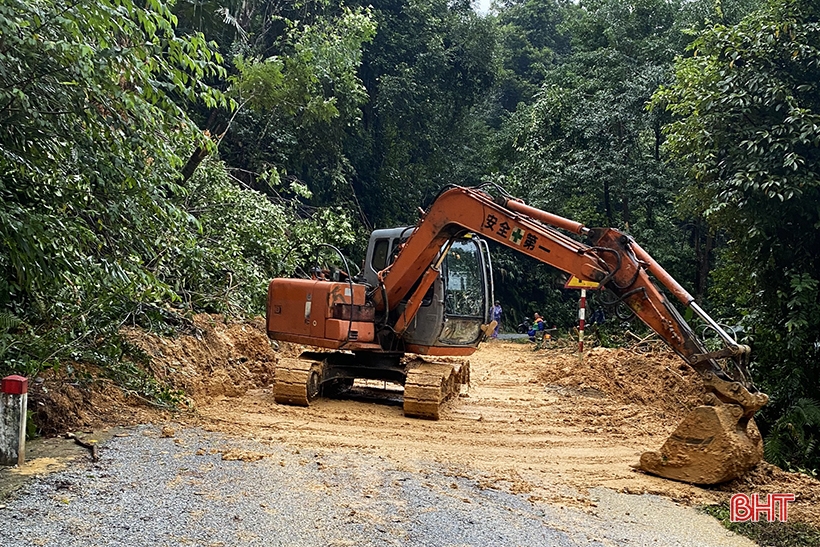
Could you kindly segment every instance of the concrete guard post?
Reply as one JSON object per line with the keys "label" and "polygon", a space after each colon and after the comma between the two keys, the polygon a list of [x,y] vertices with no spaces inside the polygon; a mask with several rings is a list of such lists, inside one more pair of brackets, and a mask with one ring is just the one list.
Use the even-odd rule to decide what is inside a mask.
{"label": "concrete guard post", "polygon": [[25,446],[28,379],[21,376],[14,375],[3,378],[0,382],[0,465],[23,465],[25,458]]}

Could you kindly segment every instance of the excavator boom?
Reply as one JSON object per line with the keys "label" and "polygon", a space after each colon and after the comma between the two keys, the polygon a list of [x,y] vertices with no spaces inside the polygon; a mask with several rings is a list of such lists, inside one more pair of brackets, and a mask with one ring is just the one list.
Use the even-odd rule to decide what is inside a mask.
{"label": "excavator boom", "polygon": [[[466,231],[473,232],[583,279],[600,283],[618,296],[688,364],[700,374],[706,390],[702,406],[696,407],[671,435],[658,452],[648,452],[642,455],[639,467],[652,474],[696,484],[714,484],[733,479],[757,464],[762,458],[762,440],[753,420],[754,413],[767,403],[769,397],[755,390],[744,368],[749,348],[736,343],[695,303],[693,298],[647,253],[630,236],[612,228],[588,228],[577,222],[528,206],[521,201],[507,196],[494,197],[479,189],[455,187],[441,193],[421,219],[393,262],[380,276],[384,290],[373,295],[377,308],[406,297],[420,278],[427,279],[437,271],[427,269],[448,241]],[[675,308],[650,279],[650,274],[719,334],[725,345],[720,351],[709,352]],[[742,376],[737,382],[716,362],[720,358],[735,358]],[[398,319],[403,326],[412,320],[413,307],[407,307]],[[587,243],[578,241],[557,229],[586,237]]]}

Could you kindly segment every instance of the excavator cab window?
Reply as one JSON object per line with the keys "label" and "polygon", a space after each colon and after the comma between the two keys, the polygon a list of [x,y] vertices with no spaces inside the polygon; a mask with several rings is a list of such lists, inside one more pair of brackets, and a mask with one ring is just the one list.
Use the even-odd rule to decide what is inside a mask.
{"label": "excavator cab window", "polygon": [[483,317],[484,294],[481,267],[478,255],[478,247],[470,240],[454,242],[443,264],[443,275],[446,282],[445,291],[445,313],[452,316]]}
{"label": "excavator cab window", "polygon": [[444,281],[444,307],[445,321],[439,340],[443,343],[451,345],[473,344],[481,334],[480,327],[486,320],[485,313],[488,290],[488,283],[484,266],[485,260],[477,241],[470,238],[454,241],[442,265],[442,277]]}
{"label": "excavator cab window", "polygon": [[372,268],[377,272],[383,270],[387,265],[387,260],[389,253],[390,243],[390,239],[380,239],[376,241],[373,249],[373,253],[371,261]]}
{"label": "excavator cab window", "polygon": [[405,241],[412,233],[412,227],[403,227],[399,228],[383,229],[376,230],[372,233],[369,240],[364,271],[364,276],[367,282],[374,287],[379,285],[378,273],[388,267],[393,263],[401,248],[401,243]]}

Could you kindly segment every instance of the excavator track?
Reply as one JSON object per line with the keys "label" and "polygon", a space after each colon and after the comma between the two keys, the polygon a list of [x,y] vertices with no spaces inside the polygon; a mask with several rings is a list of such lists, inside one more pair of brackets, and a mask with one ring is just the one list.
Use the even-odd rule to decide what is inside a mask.
{"label": "excavator track", "polygon": [[404,390],[404,412],[405,416],[425,419],[438,420],[440,416],[440,410],[443,403],[460,393],[461,384],[469,384],[469,361],[452,362],[428,362],[418,359],[408,364],[407,375]]}
{"label": "excavator track", "polygon": [[277,403],[300,406],[308,406],[310,401],[318,397],[320,390],[323,364],[317,361],[295,358],[281,358],[277,364],[276,368],[274,386],[274,398]]}

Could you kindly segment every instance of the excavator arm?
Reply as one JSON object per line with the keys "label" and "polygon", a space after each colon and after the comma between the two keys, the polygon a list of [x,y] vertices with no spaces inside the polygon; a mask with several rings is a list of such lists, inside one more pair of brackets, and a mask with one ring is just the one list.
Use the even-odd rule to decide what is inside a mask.
{"label": "excavator arm", "polygon": [[[738,344],[696,304],[691,296],[629,236],[613,228],[587,228],[581,224],[529,206],[505,194],[495,197],[480,189],[455,187],[441,193],[423,216],[391,265],[380,273],[381,290],[374,292],[375,307],[383,311],[387,303],[407,302],[394,327],[400,334],[418,309],[417,302],[437,276],[438,268],[449,241],[469,230],[582,279],[600,283],[618,296],[687,363],[701,376],[705,389],[702,406],[696,407],[675,430],[658,452],[645,452],[638,468],[663,477],[699,484],[712,484],[732,480],[762,460],[762,440],[752,418],[754,413],[768,402],[768,397],[755,389],[748,376],[745,365],[750,349]],[[650,278],[650,274],[716,332],[725,344],[721,350],[709,352],[690,327]],[[724,358],[734,359],[737,378],[732,378],[717,362]],[[559,229],[584,237],[585,243],[563,233]]]}

